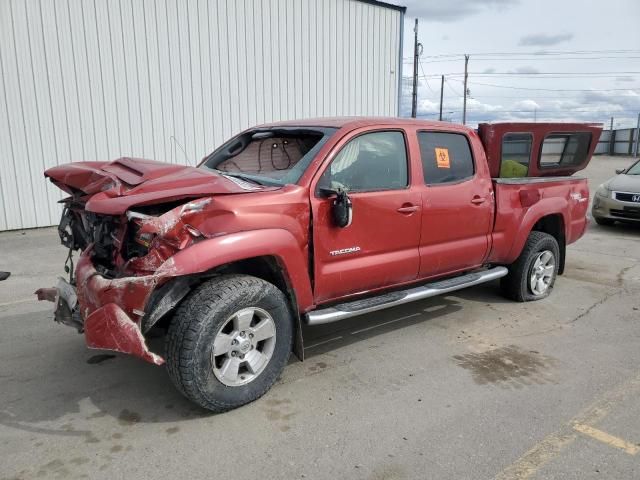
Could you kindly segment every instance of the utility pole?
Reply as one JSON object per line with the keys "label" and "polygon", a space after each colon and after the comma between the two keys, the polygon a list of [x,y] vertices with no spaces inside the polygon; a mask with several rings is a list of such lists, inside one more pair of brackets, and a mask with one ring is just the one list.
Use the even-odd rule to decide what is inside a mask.
{"label": "utility pole", "polygon": [[636,131],[635,145],[634,148],[634,157],[638,157],[639,153],[640,139],[640,114],[639,112],[638,117]]}
{"label": "utility pole", "polygon": [[534,108],[534,123],[537,123],[537,108]]}
{"label": "utility pole", "polygon": [[613,129],[614,121],[614,117],[611,117],[610,124],[610,129],[609,150],[609,155],[613,155],[615,150],[615,133]]}
{"label": "utility pole", "polygon": [[468,71],[468,67],[469,55],[465,54],[465,58],[464,79],[464,88],[463,111],[463,115],[462,122],[464,126],[466,123],[466,115],[467,93],[467,85]]}
{"label": "utility pole", "polygon": [[413,75],[412,105],[412,118],[417,118],[417,95],[418,73],[419,49],[420,44],[418,42],[418,20],[416,17],[415,21],[414,32],[414,52]]}
{"label": "utility pole", "polygon": [[444,75],[442,75],[441,78],[441,83],[440,100],[439,117],[439,121],[442,121],[443,101],[444,78]]}

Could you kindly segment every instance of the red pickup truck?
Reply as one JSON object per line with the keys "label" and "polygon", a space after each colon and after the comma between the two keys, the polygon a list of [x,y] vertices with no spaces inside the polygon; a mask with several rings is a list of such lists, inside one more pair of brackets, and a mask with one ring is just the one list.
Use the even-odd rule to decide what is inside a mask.
{"label": "red pickup truck", "polygon": [[[71,278],[37,292],[39,298],[55,301],[55,321],[78,328],[89,347],[124,352],[161,366],[166,361],[171,380],[184,395],[204,408],[222,412],[261,397],[279,377],[292,351],[303,359],[302,321],[312,325],[331,322],[498,279],[505,296],[520,302],[546,298],[564,268],[566,245],[579,239],[585,231],[589,192],[585,179],[570,176],[587,165],[600,135],[600,127],[587,124],[482,124],[477,131],[455,124],[388,118],[324,118],[268,124],[248,129],[225,143],[194,167],[129,158],[106,162],[81,162],[50,168],[44,175],[68,194],[59,228],[61,242],[70,250],[66,268]],[[163,354],[152,352],[145,341],[151,331],[166,335],[166,346]],[[81,252],[74,269],[72,253]]]}

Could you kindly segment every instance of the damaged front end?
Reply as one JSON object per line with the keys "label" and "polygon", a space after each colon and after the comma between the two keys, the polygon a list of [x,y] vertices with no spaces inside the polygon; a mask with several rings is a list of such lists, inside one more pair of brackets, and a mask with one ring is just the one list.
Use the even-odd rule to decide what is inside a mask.
{"label": "damaged front end", "polygon": [[[163,358],[149,350],[144,336],[164,314],[168,312],[189,290],[186,279],[175,279],[175,288],[165,288],[165,296],[158,298],[158,294],[175,276],[171,268],[173,255],[205,237],[193,224],[202,217],[204,211],[213,201],[208,197],[188,202],[180,201],[131,209],[123,215],[97,214],[86,210],[81,197],[75,195],[65,200],[65,207],[59,227],[60,242],[70,250],[65,269],[69,274],[69,281],[60,278],[56,287],[39,289],[36,293],[39,299],[55,302],[54,318],[56,322],[74,327],[85,336],[87,346],[91,348],[111,350],[133,355],[158,365],[165,363]],[[74,269],[72,253],[80,250],[80,256]]]}

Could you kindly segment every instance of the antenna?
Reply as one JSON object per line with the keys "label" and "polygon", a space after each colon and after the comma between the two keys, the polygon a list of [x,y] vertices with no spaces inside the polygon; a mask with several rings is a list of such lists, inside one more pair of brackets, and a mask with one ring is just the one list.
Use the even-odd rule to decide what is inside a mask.
{"label": "antenna", "polygon": [[179,142],[175,136],[171,135],[170,137],[170,141],[173,140],[174,144],[174,148],[172,151],[172,162],[170,163],[173,163],[174,154],[175,150],[175,146],[181,147],[180,148],[182,152],[183,152],[186,163],[186,164],[190,164],[189,159],[187,154],[185,150],[181,144]]}

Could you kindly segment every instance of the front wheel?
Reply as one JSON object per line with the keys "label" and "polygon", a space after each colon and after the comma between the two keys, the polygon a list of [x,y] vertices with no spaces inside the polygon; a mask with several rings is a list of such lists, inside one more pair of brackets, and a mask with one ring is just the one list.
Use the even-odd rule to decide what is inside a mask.
{"label": "front wheel", "polygon": [[501,279],[501,289],[506,297],[516,301],[523,302],[543,299],[549,295],[553,289],[559,266],[559,247],[556,239],[552,236],[543,232],[533,231],[529,236],[525,245],[518,259],[510,266],[508,275]]}
{"label": "front wheel", "polygon": [[273,285],[263,280],[245,275],[226,275],[207,281],[194,290],[179,307],[173,317],[167,334],[166,357],[169,375],[176,386],[185,396],[202,407],[215,412],[230,410],[255,400],[264,394],[275,382],[287,363],[292,347],[292,315],[285,295]]}

